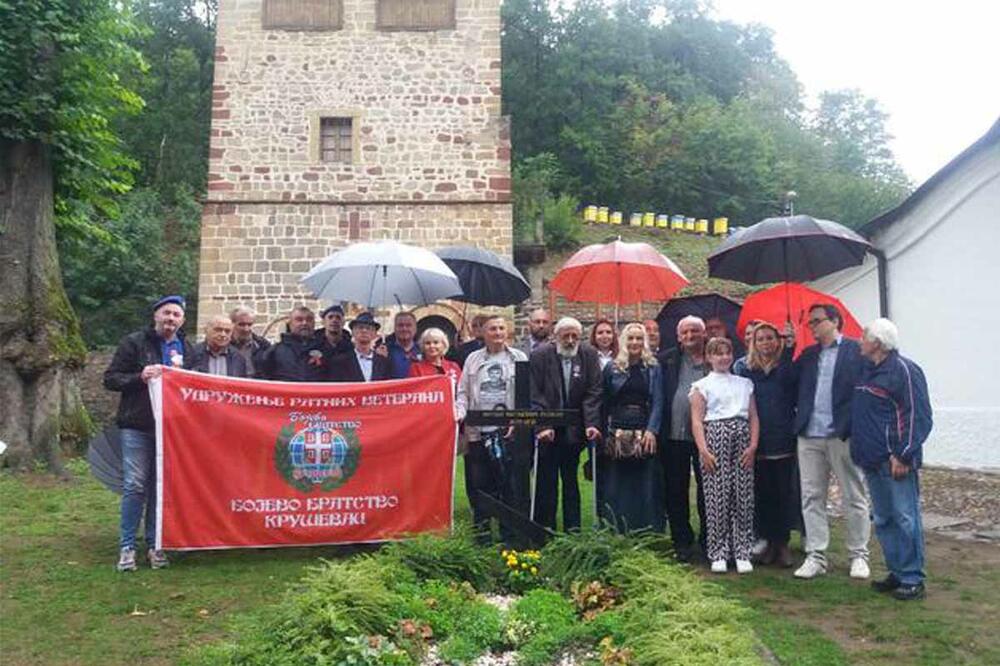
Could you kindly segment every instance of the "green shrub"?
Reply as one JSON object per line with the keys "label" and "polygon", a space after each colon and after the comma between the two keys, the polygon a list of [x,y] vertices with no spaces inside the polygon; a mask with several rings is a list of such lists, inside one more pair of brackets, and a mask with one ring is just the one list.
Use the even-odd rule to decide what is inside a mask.
{"label": "green shrub", "polygon": [[612,528],[606,526],[599,529],[560,534],[548,543],[542,552],[546,575],[553,586],[565,594],[570,593],[573,582],[609,581],[610,566],[630,553],[652,549],[659,550],[666,548],[666,540],[662,535],[646,534],[622,535]]}
{"label": "green shrub", "polygon": [[420,535],[407,540],[391,544],[381,551],[387,558],[395,559],[420,580],[436,579],[470,583],[482,592],[492,589],[497,573],[498,568],[493,551],[477,546],[466,531],[461,531],[450,537],[427,535]]}
{"label": "green shrub", "polygon": [[534,589],[513,604],[508,617],[508,626],[512,623],[520,623],[529,627],[527,640],[519,647],[520,663],[529,666],[550,663],[559,650],[571,642],[574,635],[573,630],[577,622],[576,611],[572,603],[559,593],[550,590]]}

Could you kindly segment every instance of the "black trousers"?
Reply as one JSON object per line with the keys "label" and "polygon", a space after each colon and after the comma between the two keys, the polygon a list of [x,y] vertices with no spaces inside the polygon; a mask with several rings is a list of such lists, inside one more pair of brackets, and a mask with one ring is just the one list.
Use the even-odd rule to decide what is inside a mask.
{"label": "black trousers", "polygon": [[757,459],[755,463],[755,496],[759,519],[758,528],[758,535],[772,543],[788,543],[790,530],[798,525],[801,502],[796,490],[795,480],[797,464],[795,454],[785,458],[773,459]]}
{"label": "black trousers", "polygon": [[[465,471],[466,493],[472,510],[474,527],[479,541],[488,543],[491,539],[492,529],[491,520],[494,516],[479,495],[481,491],[503,502],[526,517],[530,511],[530,456],[512,441],[508,440],[502,467],[496,462],[481,441],[469,442],[469,448],[465,456]],[[519,539],[501,523],[500,530],[502,541],[514,547],[520,547]]]}
{"label": "black trousers", "polygon": [[535,522],[555,530],[558,499],[558,489],[560,478],[562,482],[563,529],[567,531],[581,528],[581,502],[578,478],[579,461],[583,446],[568,443],[564,433],[557,431],[557,437],[551,442],[542,442],[538,444],[539,449],[537,475],[535,482]]}
{"label": "black trousers", "polygon": [[694,545],[694,533],[690,523],[690,478],[693,469],[696,482],[697,508],[699,520],[699,531],[698,540],[704,553],[706,549],[707,527],[703,482],[699,457],[694,443],[676,440],[662,439],[660,455],[663,466],[666,486],[666,508],[672,539],[675,549],[687,549]]}

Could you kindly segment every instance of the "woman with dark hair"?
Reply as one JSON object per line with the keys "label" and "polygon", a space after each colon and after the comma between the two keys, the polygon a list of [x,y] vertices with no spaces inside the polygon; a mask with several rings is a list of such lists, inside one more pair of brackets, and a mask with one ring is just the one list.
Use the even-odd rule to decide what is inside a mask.
{"label": "woman with dark hair", "polygon": [[618,355],[603,369],[603,392],[606,417],[598,468],[597,489],[599,513],[603,521],[613,524],[622,532],[646,529],[662,532],[665,526],[663,473],[657,456],[657,436],[662,418],[663,400],[659,365],[648,347],[645,327],[641,323],[633,322],[625,326],[620,337]]}
{"label": "woman with dark hair", "polygon": [[735,559],[737,573],[744,574],[754,570],[750,561],[753,535],[754,494],[753,489],[754,463],[759,433],[759,425],[753,396],[754,388],[751,380],[731,374],[730,370],[733,360],[733,346],[730,339],[715,337],[706,344],[706,359],[713,369],[708,375],[692,384],[690,395],[692,430],[699,453],[705,488],[708,532],[707,553],[713,573],[726,573],[729,559]]}
{"label": "woman with dark hair", "polygon": [[619,345],[614,325],[609,319],[598,319],[592,327],[590,338],[590,343],[598,352],[598,358],[602,369],[618,355]]}
{"label": "woman with dark hair", "polygon": [[774,324],[759,322],[752,330],[747,361],[738,374],[753,381],[755,398],[760,424],[760,436],[755,465],[755,490],[759,536],[767,541],[767,547],[758,561],[762,564],[776,564],[789,568],[793,563],[788,544],[790,530],[797,525],[800,501],[795,489],[796,459],[795,409],[797,397],[797,375],[792,359],[793,340],[789,346]]}

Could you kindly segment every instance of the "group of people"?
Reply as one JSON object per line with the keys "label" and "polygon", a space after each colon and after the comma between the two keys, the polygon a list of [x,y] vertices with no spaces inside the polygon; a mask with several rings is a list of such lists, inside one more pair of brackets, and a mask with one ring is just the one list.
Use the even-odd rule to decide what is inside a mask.
{"label": "group of people", "polygon": [[[153,305],[153,327],[124,338],[105,374],[105,387],[123,393],[118,416],[124,460],[119,570],[136,569],[136,531],[145,512],[147,558],[153,569],[168,565],[167,556],[153,548],[153,420],[145,384],[167,365],[216,374],[290,381],[369,381],[440,373],[456,383],[455,418],[461,423],[469,412],[514,407],[516,363],[529,362],[532,407],[549,410],[577,410],[580,418],[569,425],[537,428],[527,447],[511,427],[462,424],[460,451],[464,456],[465,485],[479,539],[490,540],[493,512],[484,494],[554,530],[561,485],[563,530],[580,529],[581,505],[578,472],[583,451],[591,451],[586,475],[594,482],[600,519],[622,531],[669,530],[677,558],[691,562],[699,546],[714,572],[751,572],[755,537],[766,543],[756,561],[791,567],[790,531],[801,530],[806,558],[793,574],[805,580],[827,573],[829,473],[835,474],[843,494],[851,577],[870,578],[868,544],[873,519],[890,574],[872,586],[904,600],[924,595],[923,540],[920,519],[918,470],[931,419],[926,383],[918,366],[898,354],[898,332],[890,320],[878,319],[865,328],[861,342],[842,337],[843,315],[832,305],[819,303],[809,310],[808,324],[817,342],[794,359],[792,327],[752,321],[742,341],[692,315],[682,319],[666,345],[655,321],[627,323],[618,331],[610,320],[597,320],[586,337],[581,322],[567,316],[554,323],[541,307],[530,312],[527,336],[513,344],[507,319],[500,315],[478,315],[471,323],[473,338],[453,350],[441,329],[427,328],[417,340],[413,313],[397,313],[390,337],[378,338],[379,324],[369,312],[358,315],[345,329],[343,308],[335,304],[322,312],[319,330],[312,310],[298,306],[291,311],[286,332],[273,344],[253,332],[255,313],[242,307],[206,323],[205,341],[190,348],[183,336],[184,299],[171,295]],[[691,527],[690,481],[695,478],[698,530]],[[536,449],[535,490],[531,497],[532,459]]]}

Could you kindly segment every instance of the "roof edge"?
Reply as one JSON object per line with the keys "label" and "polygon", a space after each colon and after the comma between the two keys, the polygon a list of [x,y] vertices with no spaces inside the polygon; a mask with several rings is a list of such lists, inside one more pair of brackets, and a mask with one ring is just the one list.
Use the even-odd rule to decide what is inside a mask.
{"label": "roof edge", "polygon": [[874,235],[890,226],[919,204],[932,191],[962,165],[994,143],[1000,142],[1000,117],[986,133],[929,178],[908,197],[902,203],[868,222],[856,231],[869,239]]}

